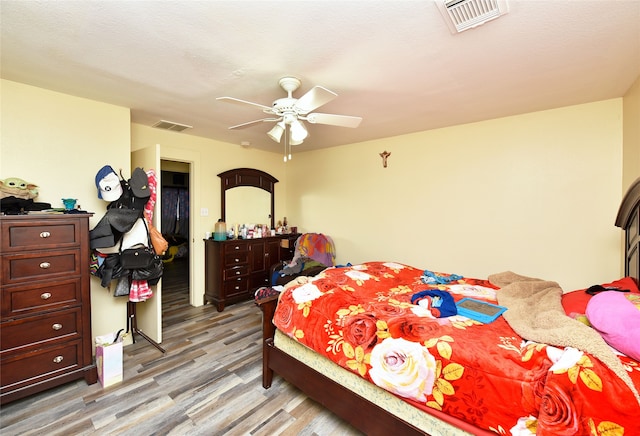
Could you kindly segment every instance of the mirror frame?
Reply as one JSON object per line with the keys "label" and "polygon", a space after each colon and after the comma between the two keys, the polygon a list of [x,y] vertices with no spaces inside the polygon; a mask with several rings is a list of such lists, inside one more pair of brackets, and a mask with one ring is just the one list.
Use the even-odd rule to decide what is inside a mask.
{"label": "mirror frame", "polygon": [[226,222],[226,191],[233,188],[243,186],[259,188],[269,192],[271,196],[271,209],[270,213],[271,223],[271,228],[275,228],[275,185],[278,181],[276,178],[265,172],[260,170],[249,168],[236,168],[217,174],[221,179],[221,219]]}

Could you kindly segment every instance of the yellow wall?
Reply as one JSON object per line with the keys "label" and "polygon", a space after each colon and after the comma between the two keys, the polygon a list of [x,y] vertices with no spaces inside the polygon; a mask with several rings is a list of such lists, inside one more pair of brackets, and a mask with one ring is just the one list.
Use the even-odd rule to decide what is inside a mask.
{"label": "yellow wall", "polygon": [[[130,160],[130,114],[129,109],[58,93],[2,79],[1,84],[0,178],[18,177],[39,185],[39,195],[35,201],[50,203],[54,208],[63,207],[61,198],[76,198],[82,209],[95,213],[90,222],[91,229],[105,213],[107,203],[97,197],[95,175],[101,167],[108,164],[117,170],[123,168],[125,176],[129,174]],[[98,279],[91,277],[92,316],[92,332],[94,336],[101,335],[126,327],[126,299],[114,298],[109,290],[101,287]]]}
{"label": "yellow wall", "polygon": [[[458,126],[328,149],[297,154],[289,169],[288,217],[304,231],[324,232],[335,240],[339,263],[373,260],[394,260],[424,268],[483,278],[490,274],[506,270],[557,281],[568,290],[618,278],[621,260],[620,232],[613,224],[621,197],[622,157],[622,98]],[[387,168],[383,168],[380,153],[385,150],[391,153]]]}

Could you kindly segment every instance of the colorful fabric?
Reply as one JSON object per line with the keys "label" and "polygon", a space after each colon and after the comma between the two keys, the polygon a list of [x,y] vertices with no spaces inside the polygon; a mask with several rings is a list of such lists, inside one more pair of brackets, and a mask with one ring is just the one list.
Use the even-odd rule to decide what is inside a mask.
{"label": "colorful fabric", "polygon": [[153,292],[146,280],[131,280],[131,284],[129,296],[129,301],[134,302],[142,302],[147,300],[153,296]]}
{"label": "colorful fabric", "polygon": [[92,250],[90,260],[90,267],[89,265],[90,274],[95,276],[99,276],[98,270],[99,270],[100,265],[104,262],[104,258],[102,258],[98,256],[98,252],[96,250]]}
{"label": "colorful fabric", "polygon": [[[637,402],[629,387],[606,366],[594,357],[579,350],[531,342],[517,335],[502,316],[489,324],[482,324],[459,315],[438,319],[427,309],[411,303],[411,296],[429,289],[449,292],[456,301],[469,297],[496,303],[497,288],[487,281],[467,278],[444,284],[427,285],[421,280],[424,270],[393,262],[371,262],[342,268],[329,268],[306,283],[290,286],[281,294],[273,322],[281,332],[364,379],[385,389],[425,412],[435,409],[459,418],[482,429],[499,433],[551,435],[564,434],[640,434]],[[626,356],[619,356],[621,363],[627,367],[635,386],[640,387],[640,363]]]}
{"label": "colorful fabric", "polygon": [[155,170],[149,168],[146,173],[148,180],[148,186],[150,195],[144,209],[144,216],[150,224],[152,222],[154,210],[156,202],[157,192],[157,180]]}
{"label": "colorful fabric", "polygon": [[446,317],[455,315],[458,313],[455,301],[449,292],[436,290],[427,290],[414,294],[411,298],[411,303],[428,309],[436,317]]}
{"label": "colorful fabric", "polygon": [[465,277],[455,274],[449,274],[435,273],[428,270],[424,270],[422,278],[423,283],[428,284],[448,284],[454,281],[462,280]]}
{"label": "colorful fabric", "polygon": [[282,286],[278,286],[274,287],[262,287],[257,289],[255,293],[254,297],[256,301],[274,296],[279,295],[283,288]]}
{"label": "colorful fabric", "polygon": [[300,259],[309,258],[317,261],[326,266],[335,266],[335,256],[336,258],[335,246],[332,239],[330,237],[320,233],[305,233],[298,237],[296,243],[294,257],[290,265],[295,265]]}

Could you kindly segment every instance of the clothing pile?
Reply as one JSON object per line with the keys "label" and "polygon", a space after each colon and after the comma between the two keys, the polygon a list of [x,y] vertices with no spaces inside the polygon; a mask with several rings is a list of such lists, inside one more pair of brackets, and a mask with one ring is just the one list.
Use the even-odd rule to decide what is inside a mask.
{"label": "clothing pile", "polygon": [[119,177],[111,166],[106,165],[96,173],[95,181],[99,198],[109,202],[106,212],[100,221],[90,232],[90,246],[92,250],[90,270],[92,274],[100,278],[102,287],[110,288],[112,281],[117,280],[113,296],[127,296],[131,302],[142,302],[152,297],[153,292],[150,286],[157,284],[163,274],[162,248],[155,249],[153,238],[163,238],[151,224],[156,200],[157,177],[153,169],[145,171],[141,168],[136,168],[129,180],[125,180],[121,173]]}
{"label": "clothing pile", "polygon": [[298,237],[295,244],[294,255],[293,259],[275,267],[271,274],[271,285],[281,285],[285,284],[294,278],[301,275],[312,276],[317,274],[328,267],[335,266],[336,251],[334,243],[330,236],[319,233],[304,233]]}

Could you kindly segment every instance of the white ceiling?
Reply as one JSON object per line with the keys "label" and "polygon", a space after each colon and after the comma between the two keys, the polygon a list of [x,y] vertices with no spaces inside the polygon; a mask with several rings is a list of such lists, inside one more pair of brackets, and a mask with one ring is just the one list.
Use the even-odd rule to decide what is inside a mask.
{"label": "white ceiling", "polygon": [[340,96],[317,111],[364,117],[358,129],[307,124],[310,136],[298,150],[333,146],[622,96],[640,75],[640,0],[509,0],[509,14],[477,28],[452,35],[434,1],[177,1],[1,1],[1,77],[6,79],[130,108],[133,122],[148,125],[167,120],[194,126],[185,133],[237,144],[248,140],[252,147],[278,152],[282,148],[265,135],[272,125],[266,123],[239,130],[228,130],[229,126],[263,118],[260,108],[216,101],[216,97],[229,96],[270,106],[274,100],[285,96],[277,80],[291,74],[303,80],[294,97],[299,97],[316,84],[334,91]]}

